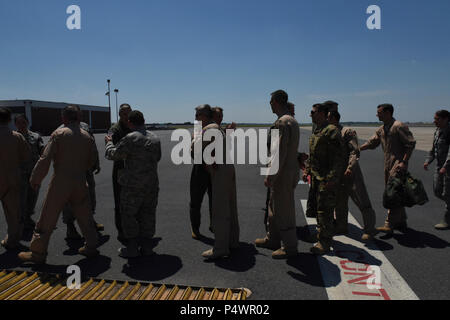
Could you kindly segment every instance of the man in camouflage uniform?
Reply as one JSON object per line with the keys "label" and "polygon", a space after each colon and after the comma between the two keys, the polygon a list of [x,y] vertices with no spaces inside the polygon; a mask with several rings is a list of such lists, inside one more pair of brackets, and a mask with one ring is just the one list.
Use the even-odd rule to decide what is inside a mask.
{"label": "man in camouflage uniform", "polygon": [[[88,170],[86,173],[86,179],[88,187],[89,193],[89,200],[93,217],[96,212],[96,200],[95,183],[94,174],[96,175],[100,173],[100,164],[98,154],[97,155],[97,160],[93,168]],[[77,231],[74,223],[75,221],[72,208],[71,208],[70,204],[66,204],[63,210],[63,222],[67,225],[66,238],[73,240],[77,240],[81,239],[81,235]],[[75,105],[74,107],[78,110],[80,128],[89,133],[89,135],[93,138],[95,144],[95,139],[90,127],[87,123],[81,121],[82,119],[82,112],[79,106]],[[98,232],[104,230],[104,226],[94,221]],[[58,129],[64,128],[65,126],[63,123]]]}
{"label": "man in camouflage uniform", "polygon": [[14,250],[21,247],[20,242],[23,228],[22,221],[20,214],[20,196],[21,174],[20,166],[28,161],[30,157],[30,149],[24,137],[19,133],[11,130],[8,125],[11,120],[11,114],[10,109],[0,108],[0,200],[2,203],[7,225],[7,235],[5,239],[1,241],[1,245],[8,250]]}
{"label": "man in camouflage uniform", "polygon": [[[381,143],[384,154],[384,174],[385,186],[388,183],[389,177],[394,176],[403,171],[407,171],[408,165],[408,161],[411,156],[416,144],[416,142],[408,126],[393,118],[394,108],[391,104],[382,104],[377,107],[377,115],[379,119],[383,124],[367,142],[360,147],[360,151],[377,148]],[[397,208],[388,210],[387,218],[385,222],[384,226],[377,228],[378,231],[392,234],[395,229],[402,231],[406,231],[407,227],[407,217],[404,207]]]}
{"label": "man in camouflage uniform", "polygon": [[313,106],[311,113],[312,120],[317,126],[315,131],[311,136],[309,142],[310,152],[306,174],[311,176],[311,186],[312,192],[315,197],[313,211],[317,213],[317,228],[318,232],[317,237],[318,242],[311,248],[311,253],[320,255],[328,253],[330,250],[332,239],[334,234],[333,225],[333,215],[336,204],[336,199],[339,186],[345,166],[344,144],[338,128],[327,121],[328,107],[322,104],[317,104]]}
{"label": "man in camouflage uniform", "polygon": [[[118,240],[124,244],[126,241],[122,231],[120,208],[121,186],[118,180],[121,173],[124,169],[124,160],[118,160],[113,163],[112,179],[113,181],[113,190],[115,206],[115,216],[114,214],[115,225],[118,232]],[[128,126],[128,115],[132,110],[130,104],[122,104],[119,109],[119,119],[118,123],[114,124],[109,130],[108,135],[112,137],[112,141],[114,145],[117,145],[121,139],[131,132],[130,128]]]}
{"label": "man in camouflage uniform", "polygon": [[29,160],[21,166],[22,179],[21,182],[21,216],[23,220],[25,229],[29,230],[33,230],[35,226],[35,222],[31,218],[34,212],[39,193],[39,187],[36,191],[32,189],[29,182],[31,175],[33,169],[40,157],[45,147],[42,137],[38,134],[29,130],[29,121],[25,114],[20,114],[15,117],[15,124],[18,132],[22,134],[27,142],[31,150],[31,156]]}
{"label": "man in camouflage uniform", "polygon": [[126,248],[119,248],[119,256],[126,258],[132,258],[141,255],[149,255],[153,254],[152,241],[155,231],[155,219],[159,188],[159,183],[157,169],[158,163],[161,158],[161,149],[159,137],[145,129],[145,120],[142,113],[136,110],[130,112],[128,116],[128,124],[132,132],[121,139],[116,146],[109,135],[105,136],[106,146],[105,158],[115,161],[124,160],[124,168],[118,181],[121,186],[120,212],[121,216],[122,231],[126,241]]}
{"label": "man in camouflage uniform", "polygon": [[[307,217],[312,218],[318,217],[317,216],[317,212],[315,211],[317,206],[317,204],[315,203],[317,196],[312,188],[310,188],[308,194],[307,206],[306,213],[305,213]],[[329,100],[323,103],[328,113],[329,112],[334,111],[338,111],[338,103],[334,101]],[[317,126],[314,122],[312,125],[312,134],[316,131],[317,127]],[[307,181],[305,173],[308,170],[304,170],[303,179],[306,183]]]}
{"label": "man in camouflage uniform", "polygon": [[62,117],[65,127],[54,131],[42,155],[33,170],[30,180],[32,188],[37,189],[47,174],[52,160],[54,164],[54,173],[49,184],[40,218],[36,225],[30,247],[30,251],[20,253],[19,258],[24,262],[45,263],[50,238],[56,226],[60,214],[66,203],[70,203],[79,226],[84,236],[86,245],[78,250],[79,253],[88,257],[98,256],[97,243],[97,234],[89,205],[89,197],[86,182],[86,171],[96,163],[98,152],[93,138],[85,131],[80,128],[78,110],[75,106],[69,106],[64,109]]}
{"label": "man in camouflage uniform", "polygon": [[335,235],[345,235],[348,231],[348,203],[349,195],[362,213],[364,228],[364,234],[361,236],[363,241],[371,241],[376,233],[375,225],[376,219],[376,214],[372,207],[359,163],[360,154],[357,135],[355,130],[347,127],[343,127],[339,124],[340,118],[340,114],[336,111],[330,111],[328,117],[329,123],[335,125],[340,132],[344,143],[344,150],[346,167],[340,188],[338,189],[337,202],[335,210],[336,217],[335,224]]}
{"label": "man in camouflage uniform", "polygon": [[[296,256],[298,252],[297,246],[296,223],[294,192],[299,180],[299,168],[297,158],[300,132],[298,123],[290,113],[287,105],[288,101],[288,94],[281,89],[272,93],[272,97],[270,101],[272,111],[276,114],[278,118],[274,125],[274,129],[279,130],[279,139],[274,143],[277,147],[279,163],[277,172],[273,172],[264,179],[265,186],[271,189],[269,205],[268,227],[268,231],[265,238],[260,238],[255,240],[255,246],[274,250],[272,254],[272,258],[277,259],[285,259],[291,257]],[[269,168],[273,167],[272,159],[269,164]]]}
{"label": "man in camouflage uniform", "polygon": [[437,128],[434,135],[433,145],[424,164],[424,169],[428,171],[428,166],[436,159],[437,163],[434,175],[433,184],[433,188],[435,196],[444,201],[446,206],[445,214],[443,220],[439,223],[435,225],[435,229],[442,230],[450,229],[450,155],[449,151],[450,141],[450,132],[449,119],[450,115],[447,110],[441,110],[435,113],[434,122]]}

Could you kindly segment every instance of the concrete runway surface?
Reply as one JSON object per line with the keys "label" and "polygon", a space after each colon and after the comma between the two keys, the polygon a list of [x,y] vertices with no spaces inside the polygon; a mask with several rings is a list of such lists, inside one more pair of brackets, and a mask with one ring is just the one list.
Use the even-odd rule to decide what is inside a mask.
{"label": "concrete runway surface", "polygon": [[[253,241],[265,234],[263,220],[266,192],[258,165],[236,165],[241,248],[228,259],[206,263],[200,255],[213,244],[213,235],[208,231],[209,221],[206,196],[203,204],[201,232],[207,237],[203,242],[191,239],[189,217],[189,184],[191,165],[173,165],[170,158],[172,148],[177,142],[170,142],[171,131],[156,131],[162,142],[163,156],[159,166],[160,189],[155,240],[155,256],[128,260],[118,257],[117,250],[120,246],[113,221],[114,209],[111,177],[112,163],[104,158],[104,135],[96,135],[101,161],[101,173],[96,176],[97,208],[96,220],[105,225],[100,248],[101,256],[89,260],[77,254],[76,250],[82,243],[65,243],[65,227],[61,220],[51,239],[47,264],[42,266],[21,265],[14,255],[0,248],[0,269],[32,270],[64,273],[68,265],[76,264],[81,267],[83,277],[101,277],[107,279],[138,280],[172,284],[218,287],[247,287],[253,292],[252,299],[298,300],[309,299],[384,299],[389,298],[450,299],[450,277],[448,264],[450,260],[450,231],[438,231],[432,227],[443,218],[444,203],[434,197],[432,190],[432,169],[426,173],[422,167],[426,154],[426,145],[415,151],[410,162],[410,173],[423,181],[430,200],[426,205],[407,209],[409,230],[404,234],[397,231],[389,238],[378,235],[374,244],[366,246],[359,242],[361,215],[351,200],[349,209],[352,216],[349,236],[336,238],[334,243],[339,250],[328,257],[317,257],[310,254],[309,232],[314,226],[314,221],[305,220],[302,203],[307,199],[308,186],[300,184],[296,190],[297,227],[299,256],[288,260],[272,260],[270,250],[254,248]],[[382,152],[381,148],[363,153],[360,162],[371,199],[377,215],[377,225],[381,225],[385,218],[385,210],[382,206],[382,194],[384,189]],[[383,291],[369,292],[363,280],[354,279],[363,269],[359,264],[381,266],[384,282]],[[419,141],[431,142],[434,128],[414,131]],[[35,221],[39,216],[51,172],[43,183],[36,210]],[[300,151],[307,151],[310,130],[301,129]],[[0,236],[4,236],[6,229],[4,215],[0,214]],[[406,289],[398,293],[389,291],[400,282]],[[364,258],[347,255],[358,251],[363,252]],[[366,133],[374,132],[376,128],[365,128]]]}

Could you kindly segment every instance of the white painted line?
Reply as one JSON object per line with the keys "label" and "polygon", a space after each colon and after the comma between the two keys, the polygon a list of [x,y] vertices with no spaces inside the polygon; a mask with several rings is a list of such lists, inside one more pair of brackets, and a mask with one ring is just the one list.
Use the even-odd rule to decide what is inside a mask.
{"label": "white painted line", "polygon": [[[365,246],[362,242],[358,241],[346,236],[334,236],[333,250],[330,254],[318,257],[318,261],[327,293],[330,300],[420,300],[406,282],[392,265],[381,251],[372,243]],[[361,229],[361,227],[354,217],[349,213],[348,218],[348,222]],[[305,216],[308,225],[316,225],[316,218],[309,218]],[[300,200],[305,215],[307,206],[307,200]],[[359,234],[354,238],[359,238]]]}
{"label": "white painted line", "polygon": [[300,180],[298,183],[300,185],[304,185],[309,184],[305,182],[301,179]]}

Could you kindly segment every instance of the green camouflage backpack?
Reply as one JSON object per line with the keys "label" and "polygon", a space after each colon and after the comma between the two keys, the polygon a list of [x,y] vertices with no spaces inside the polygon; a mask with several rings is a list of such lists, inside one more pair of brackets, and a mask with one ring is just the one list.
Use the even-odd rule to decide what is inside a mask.
{"label": "green camouflage backpack", "polygon": [[422,205],[429,201],[423,184],[420,180],[413,177],[409,172],[403,174],[399,174],[395,176],[390,177],[383,195],[383,206],[388,209],[393,209],[401,207],[411,207],[417,205]]}

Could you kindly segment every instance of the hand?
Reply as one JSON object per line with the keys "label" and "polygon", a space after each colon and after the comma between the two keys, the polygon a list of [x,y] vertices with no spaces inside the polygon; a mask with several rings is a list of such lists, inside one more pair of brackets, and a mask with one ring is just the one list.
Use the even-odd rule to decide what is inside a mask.
{"label": "hand", "polygon": [[106,135],[105,138],[105,144],[112,141],[112,137],[110,135]]}
{"label": "hand", "polygon": [[100,173],[101,169],[102,168],[98,167],[96,168],[95,169],[94,174],[97,175]]}
{"label": "hand", "polygon": [[351,169],[347,169],[344,174],[346,177],[350,177],[352,174],[352,170]]}
{"label": "hand", "polygon": [[439,173],[442,175],[446,174],[446,168],[444,167],[440,169]]}
{"label": "hand", "polygon": [[306,184],[308,181],[308,175],[307,174],[303,174],[302,179]]}
{"label": "hand", "polygon": [[423,169],[427,171],[429,166],[429,163],[426,162],[427,163],[424,163],[423,167],[425,168]]}
{"label": "hand", "polygon": [[398,170],[405,171],[407,170],[407,166],[404,162],[400,162],[398,165]]}

